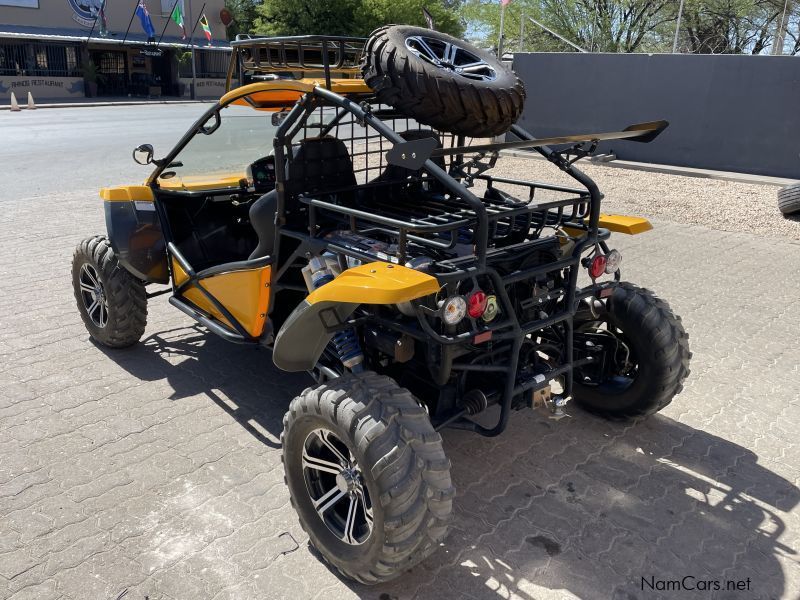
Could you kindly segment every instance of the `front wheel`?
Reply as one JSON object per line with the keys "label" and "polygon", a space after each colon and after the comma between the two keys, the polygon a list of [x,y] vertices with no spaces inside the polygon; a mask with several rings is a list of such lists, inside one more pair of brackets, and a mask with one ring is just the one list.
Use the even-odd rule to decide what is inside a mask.
{"label": "front wheel", "polygon": [[584,306],[576,315],[574,325],[576,348],[602,345],[604,359],[575,370],[573,392],[576,403],[591,412],[610,418],[630,418],[652,414],[666,407],[683,388],[683,383],[689,373],[690,352],[687,334],[679,317],[674,314],[667,303],[649,290],[624,282],[616,287],[610,297],[603,301],[589,300],[594,304]]}
{"label": "front wheel", "polygon": [[285,417],[282,437],[285,477],[292,503],[311,542],[324,558],[345,576],[363,583],[372,584],[393,579],[431,554],[445,537],[452,510],[453,486],[440,435],[434,431],[426,412],[409,392],[387,377],[366,372],[356,375],[347,375],[306,390],[292,401]]}
{"label": "front wheel", "polygon": [[91,337],[103,345],[114,348],[120,348],[132,345],[139,341],[145,330],[147,313],[147,300],[144,285],[120,265],[108,239],[104,236],[93,236],[82,241],[77,247],[73,256],[72,275],[74,293],[80,315]]}

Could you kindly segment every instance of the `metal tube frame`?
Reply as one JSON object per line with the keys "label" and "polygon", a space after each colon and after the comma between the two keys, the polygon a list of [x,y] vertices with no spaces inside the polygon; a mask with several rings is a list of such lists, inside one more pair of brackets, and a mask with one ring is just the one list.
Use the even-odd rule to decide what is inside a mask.
{"label": "metal tube frame", "polygon": [[[571,395],[573,368],[573,319],[580,300],[591,295],[591,291],[577,289],[577,279],[583,252],[608,238],[608,230],[598,231],[601,194],[594,181],[577,168],[562,154],[546,146],[538,146],[536,150],[579,183],[585,190],[477,175],[475,179],[524,185],[577,194],[575,198],[536,205],[536,209],[548,215],[547,208],[588,203],[588,221],[581,222],[587,234],[576,241],[571,255],[553,263],[516,272],[504,277],[487,264],[488,242],[491,222],[518,215],[525,211],[515,209],[490,216],[484,202],[473,194],[465,185],[428,158],[421,170],[442,185],[445,190],[462,200],[473,214],[475,251],[474,260],[444,261],[438,264],[449,271],[435,275],[443,286],[453,286],[461,280],[478,277],[490,278],[503,310],[503,320],[469,333],[457,335],[441,335],[430,325],[430,310],[417,303],[418,331],[373,315],[356,318],[342,326],[369,322],[407,333],[428,344],[429,349],[440,348],[441,362],[430,353],[429,364],[433,380],[443,385],[454,371],[463,371],[466,367],[454,361],[453,351],[458,344],[470,343],[474,334],[492,331],[492,341],[510,342],[510,356],[503,370],[507,374],[498,400],[501,410],[497,425],[487,428],[467,419],[464,414],[445,416],[445,426],[472,430],[485,436],[496,436],[506,428],[515,395],[542,387],[553,378],[564,375],[564,395]],[[309,115],[320,106],[332,106],[338,109],[337,120],[348,113],[395,145],[406,141],[367,106],[319,87],[299,99],[276,130],[274,141],[277,204],[275,245],[272,258],[277,272],[270,288],[270,308],[275,306],[274,297],[280,290],[296,288],[280,281],[295,260],[327,248],[365,260],[374,258],[324,242],[312,234],[285,230],[286,188],[286,162],[291,153],[292,141]],[[506,287],[519,280],[560,270],[567,274],[562,310],[546,319],[521,324],[514,311]],[[518,382],[519,355],[523,344],[530,334],[556,325],[563,327],[564,343],[564,363],[545,375],[545,383]],[[335,208],[353,219],[360,219],[400,230],[401,239],[433,241],[412,233],[453,230],[463,224],[455,220],[443,227],[408,223],[330,204],[318,199],[305,198],[310,210]],[[199,127],[222,106],[216,105],[199,118],[148,179],[148,184],[157,186],[157,177],[197,132]],[[284,237],[299,240],[299,245],[282,265],[280,242]],[[524,141],[533,142],[535,138],[519,126],[513,126],[509,132]],[[570,219],[559,211],[558,217],[566,222]],[[162,208],[157,200],[156,207],[163,220]],[[167,224],[166,236],[171,242]]]}

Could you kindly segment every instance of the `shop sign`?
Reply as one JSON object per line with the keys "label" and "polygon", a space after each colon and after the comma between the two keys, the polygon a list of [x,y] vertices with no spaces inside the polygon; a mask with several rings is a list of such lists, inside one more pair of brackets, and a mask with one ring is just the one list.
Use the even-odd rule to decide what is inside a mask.
{"label": "shop sign", "polygon": [[163,55],[163,50],[159,48],[154,49],[140,49],[140,54],[146,56],[155,57],[159,57]]}
{"label": "shop sign", "polygon": [[13,76],[1,76],[0,81],[0,94],[4,95],[14,91],[19,98],[30,91],[36,99],[43,98],[66,98],[84,96],[84,83],[83,78],[52,78]]}
{"label": "shop sign", "polygon": [[67,0],[74,13],[73,18],[76,22],[85,27],[93,27],[103,5],[103,0]]}

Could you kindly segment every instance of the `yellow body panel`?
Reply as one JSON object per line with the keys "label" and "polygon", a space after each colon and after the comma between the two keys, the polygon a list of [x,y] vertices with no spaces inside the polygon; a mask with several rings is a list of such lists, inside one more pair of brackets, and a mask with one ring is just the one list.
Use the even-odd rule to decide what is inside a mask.
{"label": "yellow body panel", "polygon": [[324,285],[310,294],[305,300],[310,304],[326,301],[345,303],[368,304],[392,304],[405,302],[438,292],[441,287],[434,277],[406,267],[382,262],[374,262],[349,269],[343,272],[331,282]]}
{"label": "yellow body panel", "polygon": [[632,235],[638,234],[653,229],[652,225],[647,219],[640,217],[620,215],[600,214],[599,226],[614,232]]}
{"label": "yellow body panel", "polygon": [[131,185],[129,186],[120,186],[108,188],[101,188],[100,192],[100,196],[104,201],[117,202],[140,201],[147,201],[152,202],[154,198],[153,190],[150,187],[141,185]]}
{"label": "yellow body panel", "polygon": [[[269,304],[269,285],[271,274],[271,265],[259,268],[232,271],[211,276],[200,280],[204,288],[221,303],[252,337],[259,337],[263,331]],[[197,307],[233,330],[233,326],[196,286],[190,286],[181,292],[182,296],[191,302]],[[173,276],[177,287],[189,278],[177,262],[173,259]]]}
{"label": "yellow body panel", "polygon": [[225,188],[236,188],[240,187],[240,180],[246,177],[244,172],[236,174],[222,174],[217,176],[205,175],[198,176],[178,177],[167,179],[163,179],[159,178],[158,184],[161,189],[175,190],[198,191]]}
{"label": "yellow body panel", "polygon": [[[614,232],[633,235],[645,232],[653,229],[652,225],[646,218],[620,215],[601,214],[599,220],[599,227],[607,229]],[[571,237],[578,237],[586,233],[584,230],[570,227],[561,227],[561,230]]]}
{"label": "yellow body panel", "polygon": [[[327,87],[324,78],[307,78],[298,80],[281,80],[253,83],[230,91],[221,97],[219,103],[221,107],[230,104],[249,106],[257,110],[275,111],[289,108],[303,95],[312,91],[316,87]],[[331,79],[331,90],[342,95],[372,93],[372,89],[364,83],[363,79]]]}

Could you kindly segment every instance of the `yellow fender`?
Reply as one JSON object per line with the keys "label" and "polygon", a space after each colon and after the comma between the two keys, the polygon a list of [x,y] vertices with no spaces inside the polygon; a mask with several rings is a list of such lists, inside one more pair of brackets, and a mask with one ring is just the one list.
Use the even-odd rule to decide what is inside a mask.
{"label": "yellow fender", "polygon": [[[629,235],[636,235],[653,229],[652,225],[647,218],[623,215],[601,214],[599,218],[598,226],[616,233],[621,233]],[[585,234],[585,230],[566,226],[561,228],[566,234],[572,237],[579,237]]]}
{"label": "yellow fender", "polygon": [[305,371],[313,368],[333,335],[326,330],[346,320],[360,304],[394,304],[406,302],[438,292],[441,287],[434,277],[403,266],[380,262],[376,262],[348,269],[333,280],[314,291],[291,313],[276,336],[273,352],[273,362],[280,368],[287,371]]}

